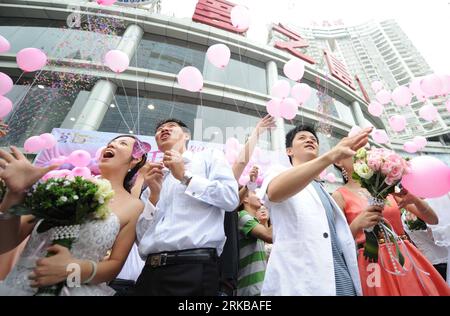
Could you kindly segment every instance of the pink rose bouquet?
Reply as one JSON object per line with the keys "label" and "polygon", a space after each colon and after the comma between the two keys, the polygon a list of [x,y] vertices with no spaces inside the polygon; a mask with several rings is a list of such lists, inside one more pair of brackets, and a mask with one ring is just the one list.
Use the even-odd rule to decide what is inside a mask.
{"label": "pink rose bouquet", "polygon": [[[384,207],[387,203],[387,196],[395,192],[395,188],[400,182],[403,176],[408,172],[409,166],[407,161],[393,151],[379,148],[375,148],[368,150],[361,148],[354,157],[354,171],[351,178],[360,183],[361,187],[366,189],[371,195],[368,200],[369,205],[379,206]],[[398,262],[403,266],[404,262],[404,258],[399,249],[397,241],[397,237],[387,222],[383,219],[380,223],[375,226],[365,230],[366,241],[364,251],[364,255],[369,261],[378,262],[378,241],[381,235],[386,241],[386,243],[394,243],[396,249]]]}

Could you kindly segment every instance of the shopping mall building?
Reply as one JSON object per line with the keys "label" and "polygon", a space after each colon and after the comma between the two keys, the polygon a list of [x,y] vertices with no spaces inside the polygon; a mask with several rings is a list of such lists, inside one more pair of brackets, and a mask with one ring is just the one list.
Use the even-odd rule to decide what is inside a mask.
{"label": "shopping mall building", "polygon": [[[313,89],[312,97],[301,108],[293,121],[281,121],[262,147],[275,150],[283,150],[285,133],[294,125],[304,122],[318,126],[322,150],[330,149],[356,125],[385,128],[383,120],[369,115],[367,107],[371,93],[366,93],[370,88],[348,71],[331,50],[320,56],[308,56],[305,40],[296,32],[277,22],[271,26],[267,43],[256,43],[233,28],[226,16],[227,5],[217,8],[218,1],[200,0],[193,18],[178,18],[158,13],[164,1],[147,9],[136,9],[127,5],[101,6],[89,1],[17,0],[0,0],[0,34],[9,40],[12,46],[9,52],[0,54],[0,70],[11,76],[16,84],[13,90],[6,96],[14,102],[15,108],[5,120],[10,129],[9,134],[0,139],[0,146],[17,145],[22,148],[25,138],[58,128],[153,135],[156,123],[164,118],[173,117],[184,120],[194,132],[194,140],[224,143],[233,128],[252,128],[266,112],[266,104],[270,99],[270,88],[279,78],[284,78],[283,65],[294,56],[304,59],[307,65],[303,81]],[[48,54],[49,62],[42,72],[23,74],[16,64],[15,53],[26,47],[40,48]],[[193,93],[180,89],[175,76],[184,66],[193,65],[203,73],[205,84],[201,93]],[[124,72],[117,75],[102,65],[102,58],[109,49],[120,49],[130,57],[130,67]],[[213,67],[205,57],[209,46],[218,43],[225,43],[232,51],[231,63],[223,70]],[[450,164],[450,149],[443,139],[430,138],[426,153],[434,155]],[[405,139],[389,132],[392,139],[392,148],[401,150]],[[326,64],[328,68],[317,68],[318,64]],[[444,124],[440,131],[445,134],[447,130]]]}

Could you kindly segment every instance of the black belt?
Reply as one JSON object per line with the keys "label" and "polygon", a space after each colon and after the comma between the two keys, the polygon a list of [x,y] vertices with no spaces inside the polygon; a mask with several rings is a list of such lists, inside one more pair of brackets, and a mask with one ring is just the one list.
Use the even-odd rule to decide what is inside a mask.
{"label": "black belt", "polygon": [[216,249],[210,248],[204,248],[200,249],[193,249],[177,251],[166,252],[148,255],[146,262],[145,263],[153,268],[169,265],[181,264],[190,263],[198,263],[216,261],[217,257]]}

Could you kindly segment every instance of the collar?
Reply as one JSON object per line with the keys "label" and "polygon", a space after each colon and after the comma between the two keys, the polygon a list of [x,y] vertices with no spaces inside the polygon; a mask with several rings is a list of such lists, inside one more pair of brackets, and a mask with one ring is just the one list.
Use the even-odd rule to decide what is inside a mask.
{"label": "collar", "polygon": [[184,163],[186,164],[190,163],[193,159],[193,155],[194,155],[192,151],[187,151],[189,150],[185,151],[182,155]]}

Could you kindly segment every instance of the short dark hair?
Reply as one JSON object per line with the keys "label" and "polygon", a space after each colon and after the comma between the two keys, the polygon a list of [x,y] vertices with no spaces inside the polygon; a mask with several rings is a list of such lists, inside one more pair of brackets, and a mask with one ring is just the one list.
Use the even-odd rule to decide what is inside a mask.
{"label": "short dark hair", "polygon": [[335,164],[332,165],[340,172],[344,182],[345,185],[346,183],[347,185],[348,181],[343,175],[343,169],[337,165]]}
{"label": "short dark hair", "polygon": [[[292,144],[295,137],[299,132],[305,131],[309,132],[314,135],[317,140],[318,144],[319,143],[319,139],[315,130],[312,126],[308,125],[298,125],[292,129],[288,132],[285,139],[286,147],[287,148],[292,147]],[[289,159],[292,165],[292,159],[289,155]]]}
{"label": "short dark hair", "polygon": [[163,120],[159,122],[158,122],[155,129],[155,133],[162,125],[172,122],[177,124],[184,130],[190,133],[190,131],[188,127],[185,123],[180,120],[174,118],[171,118]]}

